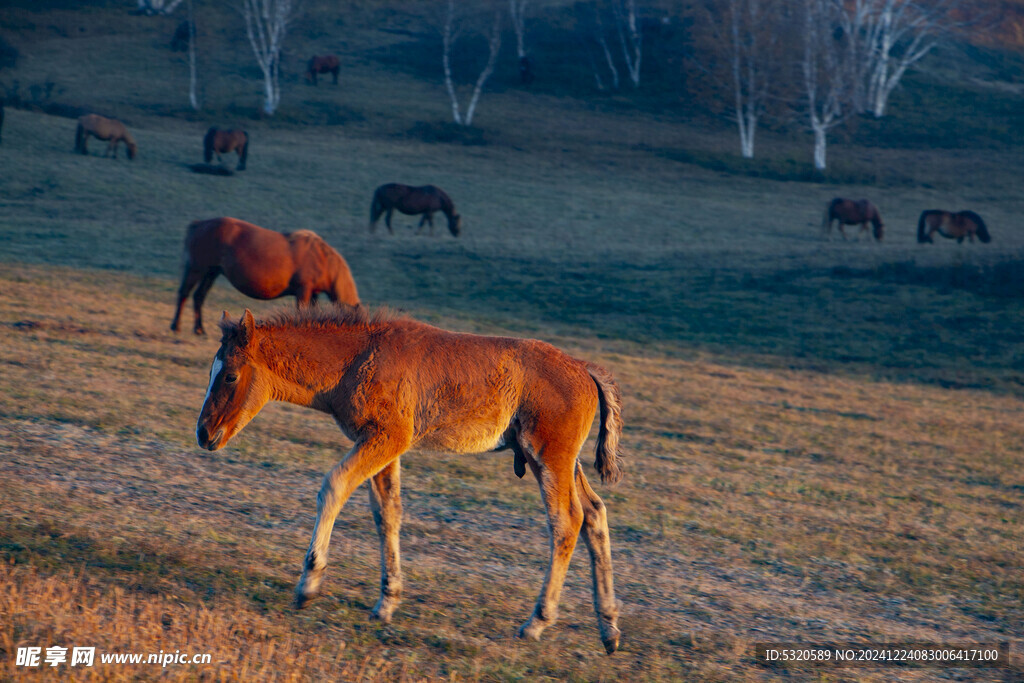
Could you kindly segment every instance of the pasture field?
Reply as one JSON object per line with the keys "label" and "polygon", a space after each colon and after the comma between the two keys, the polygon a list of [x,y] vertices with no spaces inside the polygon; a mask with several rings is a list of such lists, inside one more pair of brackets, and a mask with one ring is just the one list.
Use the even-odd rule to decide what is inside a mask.
{"label": "pasture field", "polygon": [[[325,21],[327,4],[315,3],[293,32],[295,61],[304,49],[343,54],[342,88],[302,86],[295,68],[286,69],[283,109],[273,121],[252,119],[260,88],[244,37],[232,34],[201,57],[214,65],[200,115],[184,108],[186,67],[165,48],[175,21],[127,16],[116,2],[86,7],[12,2],[0,15],[22,39],[21,87],[55,81],[51,102],[42,95],[6,112],[0,170],[0,680],[48,676],[14,666],[18,646],[92,645],[105,652],[210,652],[209,666],[102,665],[72,672],[82,680],[694,680],[1020,680],[1024,675],[1024,470],[1023,237],[1019,130],[973,121],[983,147],[880,149],[852,139],[829,146],[836,174],[826,183],[766,179],[715,151],[735,144],[731,132],[610,96],[595,103],[509,86],[507,64],[481,101],[476,132],[455,134],[443,124],[448,106],[439,83],[400,62],[430,42],[375,27],[417,28],[361,3],[345,4],[347,20]],[[510,453],[456,457],[414,451],[403,458],[405,600],[388,627],[368,620],[378,592],[378,545],[365,493],[357,492],[339,517],[323,596],[301,612],[289,606],[312,524],[321,476],[350,445],[326,415],[272,404],[221,452],[201,452],[193,439],[222,311],[264,313],[289,304],[247,300],[220,280],[206,301],[207,339],[169,333],[185,226],[191,220],[227,214],[276,229],[314,229],[347,257],[363,299],[454,330],[541,338],[614,371],[624,395],[626,480],[616,487],[594,486],[608,505],[623,637],[620,653],[604,656],[594,622],[585,549],[579,548],[567,578],[559,620],[538,644],[516,641],[547,566],[546,527],[537,486],[514,476]],[[1012,670],[762,668],[753,659],[754,642],[1010,641],[1015,653]],[[438,184],[451,194],[464,218],[463,235],[412,236],[415,219],[396,216],[396,235],[366,230],[371,190],[385,181]],[[135,163],[72,154],[74,119],[53,115],[55,101],[124,117],[140,145]],[[821,211],[834,195],[870,196],[888,225],[884,243],[820,236]],[[252,134],[249,170],[228,178],[192,175],[206,126],[240,124]],[[992,244],[915,244],[915,224],[922,208],[978,210],[994,235]],[[765,135],[766,157],[807,161],[791,137]],[[978,85],[976,99],[997,113],[1012,97]],[[580,456],[591,472],[593,438]]]}

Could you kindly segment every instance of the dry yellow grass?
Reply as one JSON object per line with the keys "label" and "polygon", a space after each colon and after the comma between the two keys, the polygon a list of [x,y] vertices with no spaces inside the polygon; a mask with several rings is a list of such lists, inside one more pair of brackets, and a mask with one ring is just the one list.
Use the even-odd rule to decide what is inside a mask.
{"label": "dry yellow grass", "polygon": [[[404,458],[405,520],[402,537],[408,595],[390,627],[367,620],[377,592],[377,541],[364,495],[355,497],[339,518],[324,597],[300,613],[288,605],[310,530],[319,478],[348,444],[327,417],[288,406],[269,406],[230,447],[214,454],[198,450],[192,435],[216,341],[167,332],[174,286],[167,280],[47,267],[9,265],[0,275],[0,421],[0,551],[9,565],[0,571],[0,647],[5,677],[25,674],[12,665],[17,646],[94,645],[101,651],[210,651],[214,665],[162,669],[113,664],[87,671],[92,678],[421,680],[761,680],[776,673],[754,665],[751,648],[759,640],[814,641],[830,640],[1005,641],[1024,647],[1022,564],[1021,398],[1012,396],[737,365],[711,355],[686,360],[662,356],[636,345],[599,339],[549,340],[615,370],[625,396],[627,481],[616,489],[599,489],[609,506],[618,593],[625,604],[623,650],[610,659],[602,654],[592,620],[585,558],[573,562],[562,601],[563,617],[540,644],[518,642],[512,636],[528,612],[546,563],[546,532],[535,484],[517,480],[505,456],[458,457],[416,452]],[[827,674],[837,680],[931,680],[936,670],[863,669]],[[234,312],[254,303],[221,289]],[[467,330],[464,320],[436,321]]]}

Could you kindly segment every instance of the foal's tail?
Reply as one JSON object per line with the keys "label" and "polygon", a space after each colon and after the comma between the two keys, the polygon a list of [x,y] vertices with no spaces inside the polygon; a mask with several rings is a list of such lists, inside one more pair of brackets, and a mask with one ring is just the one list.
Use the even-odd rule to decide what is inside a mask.
{"label": "foal's tail", "polygon": [[371,233],[374,231],[378,220],[384,211],[384,206],[380,196],[381,194],[379,190],[374,192],[374,195],[371,203],[369,229]]}
{"label": "foal's tail", "polygon": [[600,406],[600,423],[597,441],[595,467],[599,473],[603,482],[610,484],[618,483],[624,476],[618,460],[617,450],[622,428],[621,407],[621,399],[619,389],[610,373],[602,367],[592,363],[587,363],[587,370],[597,386]]}

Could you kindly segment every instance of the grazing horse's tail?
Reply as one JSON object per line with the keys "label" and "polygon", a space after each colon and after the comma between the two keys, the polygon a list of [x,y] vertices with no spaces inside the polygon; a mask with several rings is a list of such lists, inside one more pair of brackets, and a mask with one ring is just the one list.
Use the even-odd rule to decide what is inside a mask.
{"label": "grazing horse's tail", "polygon": [[244,137],[244,142],[239,154],[239,162],[236,170],[245,170],[248,155],[249,137],[247,132],[243,131],[242,133]]}
{"label": "grazing horse's tail", "polygon": [[927,219],[932,212],[926,210],[921,213],[918,224],[917,239],[918,243],[925,243],[930,241],[926,233],[926,225]]}
{"label": "grazing horse's tail", "polygon": [[828,203],[824,212],[822,223],[822,233],[828,233],[831,227],[831,222],[833,218],[833,208],[839,200],[837,197]]}
{"label": "grazing horse's tail", "polygon": [[213,154],[213,149],[214,137],[217,131],[217,127],[210,127],[204,137],[203,143],[204,145],[204,161],[208,164],[211,162]]}
{"label": "grazing horse's tail", "polygon": [[86,138],[86,133],[84,125],[80,121],[77,126],[75,140],[75,151],[85,154],[86,152],[85,142]]}
{"label": "grazing horse's tail", "polygon": [[369,228],[371,232],[373,232],[377,222],[385,209],[381,197],[381,193],[379,187],[374,193],[371,204]]}
{"label": "grazing horse's tail", "polygon": [[981,217],[973,211],[965,211],[964,215],[972,220],[977,225],[976,233],[979,239],[983,243],[987,243],[991,242],[991,236],[987,229],[987,227]]}
{"label": "grazing horse's tail", "polygon": [[622,480],[623,472],[618,461],[618,444],[622,427],[620,390],[607,370],[593,363],[587,363],[587,370],[597,387],[600,407],[600,423],[597,441],[595,467],[601,476],[602,482],[614,484]]}

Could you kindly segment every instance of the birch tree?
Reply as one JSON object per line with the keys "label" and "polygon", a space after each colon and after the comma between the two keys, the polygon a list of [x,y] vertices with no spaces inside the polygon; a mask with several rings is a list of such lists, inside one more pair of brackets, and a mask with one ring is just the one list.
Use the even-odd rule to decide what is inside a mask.
{"label": "birch tree", "polygon": [[245,21],[247,35],[257,62],[264,76],[264,97],[263,112],[268,115],[274,115],[280,101],[279,68],[280,56],[289,23],[294,19],[298,3],[294,0],[242,0],[242,11]]}
{"label": "birch tree", "polygon": [[470,99],[464,110],[460,105],[452,68],[452,48],[462,31],[462,22],[458,16],[454,0],[448,0],[444,23],[442,29],[442,61],[445,84],[451,103],[453,119],[456,124],[467,126],[471,125],[484,85],[494,71],[501,44],[501,26],[502,12],[495,6],[491,28],[487,36],[488,50],[488,58],[484,67],[475,82]]}
{"label": "birch tree", "polygon": [[638,88],[640,84],[640,71],[642,59],[642,39],[643,35],[639,25],[636,0],[613,0],[612,5],[616,30],[629,76],[634,88]]}
{"label": "birch tree", "polygon": [[188,58],[190,79],[189,92],[189,99],[191,107],[198,112],[200,107],[198,102],[197,87],[196,48],[196,27],[194,17],[194,13],[193,0],[187,0],[188,42]]}
{"label": "birch tree", "polygon": [[858,111],[870,111],[876,118],[884,115],[889,97],[907,71],[928,54],[954,25],[953,12],[960,5],[959,0],[934,0],[927,2],[908,0],[834,0],[840,8],[839,18],[847,38],[849,67],[853,81],[853,104]]}
{"label": "birch tree", "polygon": [[833,27],[838,26],[840,6],[833,0],[804,0],[803,55],[801,61],[806,108],[814,138],[814,164],[816,169],[823,171],[826,167],[827,132],[843,121],[848,111],[847,105],[849,97],[849,68],[844,62],[847,51],[841,36],[837,38]]}
{"label": "birch tree", "polygon": [[775,67],[780,60],[776,51],[781,28],[775,20],[778,15],[778,3],[773,0],[727,0],[725,7],[725,16],[720,18],[719,34],[728,54],[728,64],[731,83],[734,115],[738,128],[742,157],[753,158],[757,128],[760,118],[764,114],[773,81],[776,76]]}
{"label": "birch tree", "polygon": [[509,0],[509,12],[513,29],[516,37],[516,42],[517,58],[521,60],[527,56],[525,45],[525,12],[528,4],[528,0]]}
{"label": "birch tree", "polygon": [[172,14],[177,7],[184,1],[182,0],[137,0],[138,12],[148,15],[162,15],[164,16]]}

